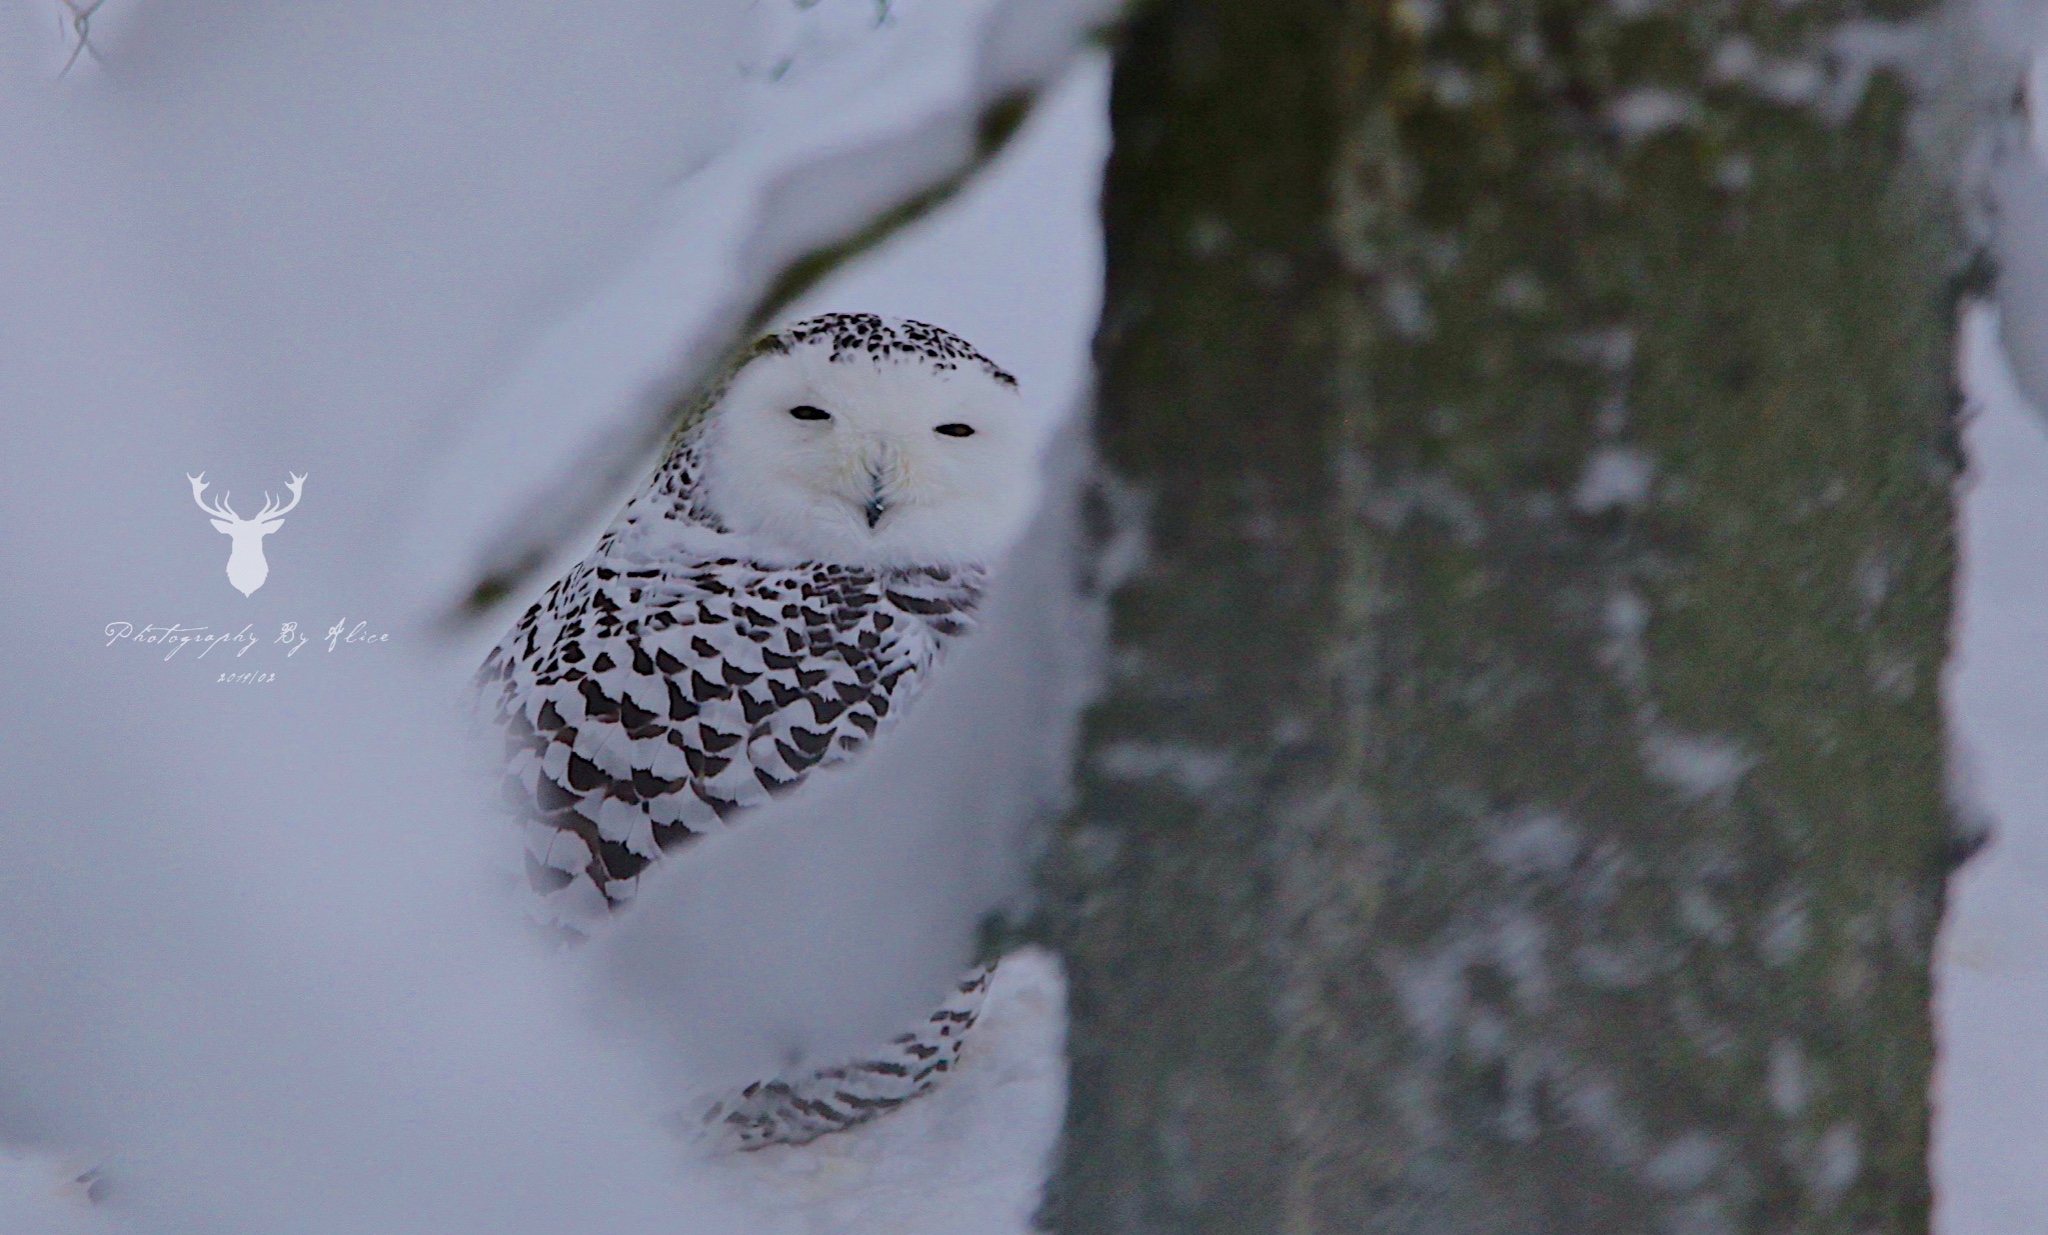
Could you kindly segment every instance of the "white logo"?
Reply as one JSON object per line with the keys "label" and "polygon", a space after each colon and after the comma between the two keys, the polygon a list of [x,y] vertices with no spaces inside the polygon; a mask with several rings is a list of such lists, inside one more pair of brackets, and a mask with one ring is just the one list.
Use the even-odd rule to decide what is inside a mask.
{"label": "white logo", "polygon": [[228,504],[229,493],[224,491],[218,501],[209,505],[202,495],[207,486],[203,473],[189,477],[195,502],[201,509],[214,516],[212,527],[231,537],[232,549],[225,569],[229,582],[246,596],[253,594],[266,580],[269,571],[262,547],[263,538],[281,526],[282,517],[298,505],[305,475],[291,475],[287,487],[292,495],[290,503],[279,508],[267,490],[263,511],[251,519],[241,518]]}

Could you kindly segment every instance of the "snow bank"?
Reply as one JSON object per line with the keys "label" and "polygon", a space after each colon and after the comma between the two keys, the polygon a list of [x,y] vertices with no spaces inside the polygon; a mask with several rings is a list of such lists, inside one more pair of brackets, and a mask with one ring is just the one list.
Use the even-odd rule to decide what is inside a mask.
{"label": "snow bank", "polygon": [[745,1209],[760,1235],[1028,1235],[1064,1109],[1064,984],[1056,958],[1028,948],[1007,958],[998,971],[969,1047],[947,1085],[888,1118],[799,1147],[774,1147],[722,1160],[710,1169],[720,1196]]}
{"label": "snow bank", "polygon": [[1971,417],[1965,439],[1970,468],[1963,499],[1963,569],[1956,653],[1945,685],[1972,799],[1995,823],[1992,843],[1953,877],[1937,963],[1938,1066],[1935,1133],[1936,1229],[1946,1235],[2005,1235],[2037,1226],[2048,1209],[2048,1117],[2048,887],[2048,547],[2048,434],[2030,412],[1999,347],[1996,315],[1981,307],[1967,318],[1961,360]]}
{"label": "snow bank", "polygon": [[[657,268],[698,172],[739,165],[761,95],[814,89],[867,51],[819,5],[819,24],[762,33],[741,6],[621,0],[567,7],[515,0],[330,6],[132,0],[93,25],[98,56],[53,82],[67,49],[48,9],[16,2],[0,15],[0,401],[11,427],[0,459],[1,695],[9,704],[0,816],[0,1228],[407,1233],[754,1230],[711,1166],[684,1161],[664,1127],[670,1069],[593,1030],[579,975],[527,946],[480,869],[501,838],[460,776],[445,690],[468,654],[419,632],[493,535],[524,518],[566,443],[619,448],[613,395],[657,371],[673,386],[785,254],[831,238],[856,212],[784,232],[742,227],[840,140],[822,127],[759,168],[730,228],[689,234],[730,278],[680,285]],[[906,43],[845,96],[874,133],[896,141],[967,124],[986,98],[1056,69],[1096,5],[1031,6],[1050,24],[1018,26],[1019,4],[987,0],[970,32],[941,4],[895,6],[972,37],[962,92],[933,88],[892,112],[889,73],[923,64]],[[305,500],[267,542],[270,579],[246,598],[221,578],[227,543],[193,506],[186,476],[203,472],[240,504],[305,472]],[[1039,307],[1072,356],[1032,362],[971,322],[946,320],[1017,370],[1076,371],[1089,305],[1049,283]],[[85,1214],[42,1184],[77,1162],[104,1168],[110,1204]],[[249,634],[246,644],[109,641],[116,623]],[[504,395],[542,370],[593,398],[565,405]],[[936,166],[874,163],[871,182],[914,194]],[[657,301],[666,316],[608,351],[595,343]]]}

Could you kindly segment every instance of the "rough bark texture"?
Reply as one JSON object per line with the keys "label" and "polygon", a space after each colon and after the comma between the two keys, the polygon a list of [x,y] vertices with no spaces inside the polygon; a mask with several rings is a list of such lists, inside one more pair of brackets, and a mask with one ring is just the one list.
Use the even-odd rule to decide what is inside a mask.
{"label": "rough bark texture", "polygon": [[1953,563],[1951,330],[1963,248],[1895,75],[1822,54],[1830,46],[1878,46],[1904,13],[1824,0],[1695,4],[1166,0],[1130,30],[1116,67],[1098,433],[1112,511],[1137,505],[1147,555],[1111,595],[1110,681],[1087,723],[1077,802],[1046,862],[1050,930],[1071,963],[1073,1086],[1066,1138],[1045,1216],[1059,1232],[1901,1233],[1926,1229],[1930,953],[1949,853],[1939,698]]}

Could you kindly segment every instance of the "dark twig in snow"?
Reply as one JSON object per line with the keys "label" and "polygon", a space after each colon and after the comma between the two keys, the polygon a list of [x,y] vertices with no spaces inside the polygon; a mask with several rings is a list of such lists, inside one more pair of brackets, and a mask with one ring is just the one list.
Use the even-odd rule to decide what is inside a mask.
{"label": "dark twig in snow", "polygon": [[82,53],[89,53],[95,61],[103,63],[102,57],[90,40],[90,20],[106,0],[94,0],[82,5],[76,0],[59,0],[60,4],[69,12],[71,29],[77,40],[64,67],[60,72],[60,77],[67,75],[75,65]]}

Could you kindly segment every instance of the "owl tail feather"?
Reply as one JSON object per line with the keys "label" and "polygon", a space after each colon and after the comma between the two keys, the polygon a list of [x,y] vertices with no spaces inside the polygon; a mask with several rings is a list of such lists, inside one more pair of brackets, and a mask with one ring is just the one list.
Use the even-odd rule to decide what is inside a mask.
{"label": "owl tail feather", "polygon": [[718,1150],[749,1151],[772,1145],[798,1145],[869,1121],[933,1090],[955,1066],[968,1033],[979,1016],[996,964],[992,962],[975,966],[963,977],[942,1006],[914,1028],[899,1035],[873,1057],[818,1070],[796,1077],[759,1081],[713,1102],[701,1116],[702,1133]]}

